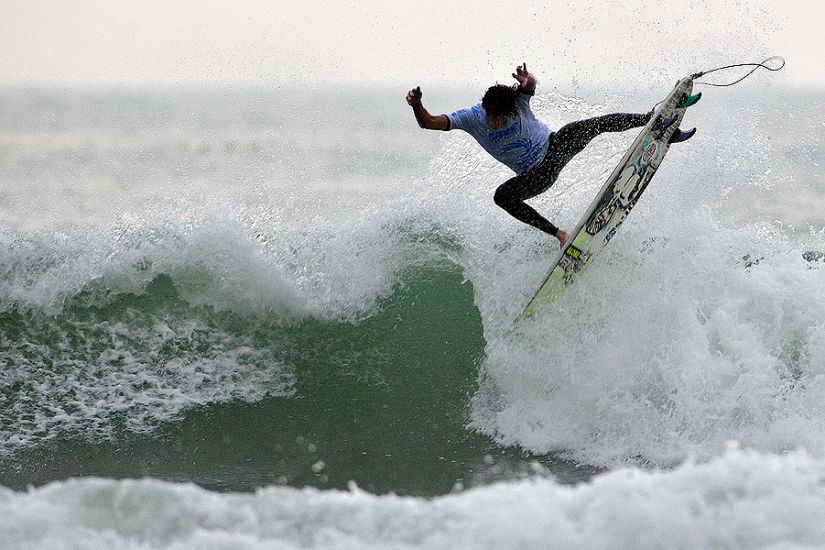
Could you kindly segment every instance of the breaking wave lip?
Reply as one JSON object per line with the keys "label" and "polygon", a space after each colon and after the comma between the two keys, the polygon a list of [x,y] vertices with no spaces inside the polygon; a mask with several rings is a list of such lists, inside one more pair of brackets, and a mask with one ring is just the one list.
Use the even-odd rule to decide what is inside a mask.
{"label": "breaking wave lip", "polygon": [[585,483],[567,487],[545,477],[498,483],[430,499],[390,495],[376,496],[351,486],[349,491],[324,491],[270,486],[251,493],[215,493],[190,485],[150,480],[72,479],[17,493],[0,487],[0,528],[6,548],[136,548],[145,549],[224,548],[371,548],[426,549],[497,548],[505,549],[556,548],[699,548],[816,547],[825,545],[825,526],[820,519],[825,515],[825,463],[800,451],[778,456],[729,448],[722,456],[703,464],[688,462],[670,472],[649,471],[627,468],[602,474]]}
{"label": "breaking wave lip", "polygon": [[310,308],[302,291],[261,249],[260,244],[249,238],[245,226],[232,220],[208,219],[196,225],[183,222],[171,223],[167,219],[155,224],[147,223],[84,227],[66,233],[43,231],[23,236],[9,234],[4,236],[3,271],[0,280],[0,307],[37,310],[58,316],[66,303],[85,301],[87,306],[103,305],[123,294],[142,294],[157,276],[166,276],[174,281],[177,291],[193,306],[207,305],[217,309],[281,315],[286,319],[307,314]]}
{"label": "breaking wave lip", "polygon": [[0,227],[0,312],[15,309],[39,311],[58,316],[67,302],[85,301],[88,306],[95,306],[127,293],[141,295],[158,276],[171,278],[180,297],[195,307],[204,306],[245,315],[258,315],[289,323],[310,317],[331,320],[355,321],[372,313],[378,301],[389,294],[401,263],[407,238],[403,214],[382,219],[352,218],[346,211],[324,215],[310,213],[296,221],[265,205],[249,205],[243,200],[218,201],[204,198],[205,203],[173,203],[137,216],[124,213],[113,221],[66,228],[53,227],[26,232]]}

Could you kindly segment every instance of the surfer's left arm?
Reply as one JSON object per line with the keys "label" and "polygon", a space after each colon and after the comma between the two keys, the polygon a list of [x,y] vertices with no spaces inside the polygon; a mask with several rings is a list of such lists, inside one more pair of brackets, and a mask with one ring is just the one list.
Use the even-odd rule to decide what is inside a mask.
{"label": "surfer's left arm", "polygon": [[534,95],[537,84],[537,80],[532,74],[527,71],[526,62],[521,65],[516,67],[516,72],[511,75],[519,82],[519,91],[528,95]]}

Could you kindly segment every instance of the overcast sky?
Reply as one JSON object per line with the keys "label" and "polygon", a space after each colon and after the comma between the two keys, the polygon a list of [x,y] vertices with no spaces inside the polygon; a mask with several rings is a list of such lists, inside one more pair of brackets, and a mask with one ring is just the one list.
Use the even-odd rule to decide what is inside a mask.
{"label": "overcast sky", "polygon": [[825,86],[824,54],[825,0],[684,0],[681,4],[648,0],[560,1],[551,0],[508,2],[450,0],[401,2],[390,0],[291,1],[125,0],[68,1],[0,0],[0,84],[113,85],[215,85],[255,83],[312,87],[333,84],[363,84],[405,88],[411,86],[477,86],[507,79],[515,63],[526,61],[542,82],[596,84],[622,81],[672,84],[673,79],[698,70],[729,63],[761,60],[770,55],[783,55],[789,65],[774,78],[792,86]]}

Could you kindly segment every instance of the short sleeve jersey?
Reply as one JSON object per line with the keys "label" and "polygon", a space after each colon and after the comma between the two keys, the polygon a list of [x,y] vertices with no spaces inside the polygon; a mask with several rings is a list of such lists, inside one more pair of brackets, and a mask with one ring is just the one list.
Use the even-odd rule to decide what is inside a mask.
{"label": "short sleeve jersey", "polygon": [[461,129],[473,136],[483,148],[495,158],[510,168],[517,174],[521,174],[542,160],[547,151],[549,137],[552,133],[547,126],[536,118],[530,107],[530,95],[519,93],[516,102],[518,116],[510,118],[504,126],[494,130],[489,127],[484,109],[480,103],[470,108],[458,110],[448,115],[450,129]]}

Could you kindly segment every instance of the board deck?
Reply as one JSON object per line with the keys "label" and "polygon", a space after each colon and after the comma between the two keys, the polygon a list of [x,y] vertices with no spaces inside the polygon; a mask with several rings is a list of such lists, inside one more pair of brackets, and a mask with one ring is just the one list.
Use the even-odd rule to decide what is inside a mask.
{"label": "board deck", "polygon": [[[548,275],[522,313],[523,318],[532,316],[538,309],[552,302],[561,291],[574,280],[575,274],[585,267],[594,256],[607,245],[638,200],[661,163],[670,145],[669,140],[678,129],[687,107],[679,107],[683,100],[691,94],[693,86],[692,77],[686,77],[679,81],[666,99],[655,109],[650,121],[642,130],[592,202],[578,224],[570,234],[569,240],[559,252]],[[658,128],[659,120],[675,115],[677,119],[660,136]]]}

